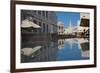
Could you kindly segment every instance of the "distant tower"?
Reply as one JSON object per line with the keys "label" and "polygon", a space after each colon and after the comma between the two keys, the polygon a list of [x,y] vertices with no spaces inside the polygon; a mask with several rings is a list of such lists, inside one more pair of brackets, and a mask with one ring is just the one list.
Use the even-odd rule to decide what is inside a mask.
{"label": "distant tower", "polygon": [[80,20],[77,20],[77,27],[80,26]]}
{"label": "distant tower", "polygon": [[72,34],[73,33],[73,29],[71,21],[71,19],[68,24],[68,25],[65,30],[65,34]]}
{"label": "distant tower", "polygon": [[71,19],[68,24],[68,28],[71,28],[72,26]]}

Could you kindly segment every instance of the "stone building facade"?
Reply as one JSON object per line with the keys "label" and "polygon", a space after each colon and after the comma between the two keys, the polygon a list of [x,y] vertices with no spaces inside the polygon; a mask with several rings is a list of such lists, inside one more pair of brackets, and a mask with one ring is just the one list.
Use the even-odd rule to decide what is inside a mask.
{"label": "stone building facade", "polygon": [[[22,30],[21,35],[21,61],[22,63],[27,62],[41,62],[50,61],[54,61],[56,60],[55,56],[57,55],[55,55],[57,50],[58,46],[57,47],[58,41],[56,40],[52,40],[52,39],[51,35],[47,35],[50,33],[50,34],[54,34],[57,33],[57,17],[55,12],[51,11],[44,11],[28,10],[21,10],[21,32]],[[41,28],[36,28],[34,27],[38,26]],[[27,21],[29,22],[24,22],[24,23],[22,22],[26,20]],[[34,23],[33,27],[31,27],[30,26],[32,26],[33,22]],[[25,24],[23,27],[22,28],[22,24]],[[30,25],[29,27],[29,23]],[[24,27],[26,28],[23,28]]]}
{"label": "stone building facade", "polygon": [[64,23],[60,21],[57,23],[57,27],[58,35],[63,35],[64,33]]}
{"label": "stone building facade", "polygon": [[33,10],[21,10],[21,21],[25,20],[26,19],[27,19],[40,26],[41,28],[40,27],[39,31],[36,32],[39,32],[52,33],[56,33],[57,31],[57,17],[55,12],[53,11],[47,11]]}
{"label": "stone building facade", "polygon": [[78,35],[76,36],[81,37],[89,37],[89,32],[90,28],[89,30],[90,22],[90,14],[88,13],[80,13],[80,24],[78,28]]}

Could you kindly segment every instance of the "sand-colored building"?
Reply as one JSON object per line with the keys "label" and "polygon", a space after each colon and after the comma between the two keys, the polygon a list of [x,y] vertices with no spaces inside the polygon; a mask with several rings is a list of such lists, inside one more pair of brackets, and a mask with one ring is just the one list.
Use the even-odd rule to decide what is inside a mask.
{"label": "sand-colored building", "polygon": [[64,33],[64,23],[60,21],[57,23],[57,29],[58,35],[63,35]]}
{"label": "sand-colored building", "polygon": [[90,19],[89,21],[90,17],[90,14],[88,13],[80,13],[80,21],[77,23],[80,24],[77,29],[78,30],[77,33],[78,33],[77,36],[80,37],[84,37],[82,36],[89,37],[89,30],[90,22],[89,24]]}

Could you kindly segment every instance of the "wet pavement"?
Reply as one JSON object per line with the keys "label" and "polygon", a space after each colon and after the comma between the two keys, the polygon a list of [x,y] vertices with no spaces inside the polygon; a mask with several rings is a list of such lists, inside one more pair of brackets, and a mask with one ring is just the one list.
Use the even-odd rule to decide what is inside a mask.
{"label": "wet pavement", "polygon": [[[33,38],[29,37],[24,37],[26,38],[22,39],[21,46],[21,61],[22,63],[33,62],[39,62],[54,61],[62,61],[77,60],[85,60],[89,59],[90,55],[89,48],[89,42],[88,38],[53,38],[50,36],[45,35],[45,38],[41,37],[43,36],[34,37],[36,38],[32,37]],[[26,40],[23,39],[28,39]]]}

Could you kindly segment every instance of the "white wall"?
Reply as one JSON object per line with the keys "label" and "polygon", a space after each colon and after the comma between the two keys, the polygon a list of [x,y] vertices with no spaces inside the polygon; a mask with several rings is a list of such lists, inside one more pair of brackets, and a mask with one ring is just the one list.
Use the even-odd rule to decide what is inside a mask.
{"label": "white wall", "polygon": [[[0,0],[0,73],[10,73],[9,68],[10,70],[10,0]],[[98,45],[97,48],[97,56],[98,54],[97,58],[98,62],[97,63],[97,68],[90,68],[74,69],[70,69],[66,70],[68,69],[63,70],[59,70],[45,71],[34,72],[35,73],[55,73],[55,72],[59,73],[63,72],[61,73],[98,73],[100,72],[99,68],[100,70],[100,56],[99,58],[100,52],[100,45],[99,47],[100,40],[99,42],[100,38],[98,38],[97,45]],[[97,31],[98,36],[96,37],[100,37],[100,32],[99,34],[100,28],[99,29],[100,25],[100,21],[99,23],[100,17],[100,1],[98,0],[33,0],[35,1],[39,1],[52,2],[61,3],[65,3],[80,4],[86,4],[93,5],[97,5],[97,25],[98,23],[97,28],[97,29],[98,33]],[[33,72],[29,72],[29,73],[33,73]]]}

